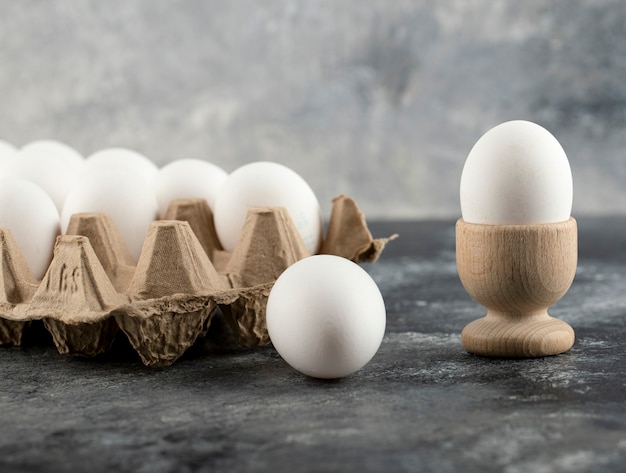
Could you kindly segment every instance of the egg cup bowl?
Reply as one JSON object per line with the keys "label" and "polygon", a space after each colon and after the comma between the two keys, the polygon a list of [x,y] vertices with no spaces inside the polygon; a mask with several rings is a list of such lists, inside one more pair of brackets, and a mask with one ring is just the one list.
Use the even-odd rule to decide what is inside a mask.
{"label": "egg cup bowl", "polygon": [[574,330],[566,323],[547,314],[547,308],[560,300],[570,287],[575,275],[577,263],[577,225],[574,218],[556,223],[529,225],[489,225],[469,223],[460,218],[456,224],[456,259],[459,276],[464,287],[471,297],[488,309],[487,316],[469,323],[462,331],[461,340],[467,352],[490,357],[525,358],[560,354],[570,349],[575,341]]}
{"label": "egg cup bowl", "polygon": [[[239,344],[245,346],[261,346],[270,343],[265,318],[265,310],[269,293],[276,279],[286,267],[309,255],[297,230],[285,208],[253,208],[248,213],[241,238],[233,253],[226,253],[219,244],[214,230],[211,211],[205,200],[183,199],[171,203],[165,220],[153,221],[148,229],[139,260],[135,264],[109,215],[92,213],[73,215],[65,235],[58,236],[50,264],[41,282],[34,278],[9,230],[0,228],[0,252],[4,261],[0,271],[0,345],[19,345],[24,331],[33,320],[42,320],[61,354],[93,357],[108,351],[121,330],[146,366],[168,366],[175,362],[200,337],[205,335],[217,310],[221,309]],[[362,214],[352,199],[346,196],[340,196],[334,200],[328,231],[320,252],[340,255],[356,262],[374,262],[382,252],[387,242],[396,237],[373,239]]]}

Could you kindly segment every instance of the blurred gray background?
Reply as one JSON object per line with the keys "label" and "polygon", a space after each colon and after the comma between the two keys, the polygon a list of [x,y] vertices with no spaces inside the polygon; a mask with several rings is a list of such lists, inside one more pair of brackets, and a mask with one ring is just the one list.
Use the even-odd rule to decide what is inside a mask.
{"label": "blurred gray background", "polygon": [[463,163],[472,145],[486,130],[503,121],[520,118],[535,121],[552,131],[567,151],[574,172],[575,192],[574,215],[626,213],[626,2],[619,0],[501,1],[485,0],[223,1],[208,0],[64,1],[0,1],[0,138],[20,146],[37,139],[54,138],[70,144],[86,155],[106,146],[124,146],[140,151],[161,165],[173,159],[186,157],[207,159],[231,171],[243,163],[268,159],[291,166],[311,184],[327,213],[332,197],[343,192],[355,197],[368,218],[437,218],[459,216],[458,187]]}

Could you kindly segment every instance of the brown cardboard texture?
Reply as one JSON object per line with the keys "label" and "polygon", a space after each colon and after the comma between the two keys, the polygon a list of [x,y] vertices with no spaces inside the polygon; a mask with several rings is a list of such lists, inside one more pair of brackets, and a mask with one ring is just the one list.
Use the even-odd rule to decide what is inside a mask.
{"label": "brown cardboard texture", "polygon": [[[67,234],[57,238],[51,263],[41,283],[35,280],[10,232],[0,228],[0,344],[19,345],[31,320],[42,320],[61,354],[96,356],[109,350],[120,328],[145,365],[166,366],[172,364],[200,337],[205,335],[216,312],[220,307],[237,341],[244,346],[262,346],[270,342],[265,321],[267,298],[276,279],[288,266],[309,255],[295,226],[284,208],[253,208],[249,210],[239,242],[232,254],[225,252],[217,240],[211,210],[202,199],[185,199],[172,202],[167,213],[168,220],[155,221],[149,226],[139,260],[136,266],[109,215],[96,213],[77,214],[72,217]],[[323,242],[321,252],[346,257],[356,262],[376,261],[388,242],[397,236],[374,240],[367,227],[364,216],[350,197],[340,196],[334,200],[327,237]]]}
{"label": "brown cardboard texture", "polygon": [[30,321],[21,317],[15,318],[13,312],[17,306],[29,302],[37,288],[38,282],[32,273],[10,231],[0,228],[0,255],[1,259],[0,282],[0,343],[15,345],[20,345],[24,329],[29,325]]}

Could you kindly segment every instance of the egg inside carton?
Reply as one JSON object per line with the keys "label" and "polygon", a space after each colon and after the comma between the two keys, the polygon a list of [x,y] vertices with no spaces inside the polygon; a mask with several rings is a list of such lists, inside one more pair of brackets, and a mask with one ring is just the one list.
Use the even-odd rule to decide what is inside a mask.
{"label": "egg inside carton", "polygon": [[[205,335],[217,308],[221,309],[238,342],[244,346],[261,346],[270,343],[265,320],[265,309],[270,291],[277,277],[289,266],[309,254],[292,220],[284,208],[259,207],[250,209],[238,244],[232,253],[224,252],[217,238],[211,211],[205,200],[184,199],[171,202],[164,220],[155,221],[149,226],[140,256],[136,266],[109,215],[101,213],[73,214],[66,234],[57,237],[52,260],[41,282],[35,279],[9,230],[0,228],[0,250],[2,257],[0,276],[0,344],[20,345],[24,332],[32,321],[41,319],[61,354],[95,356],[107,352],[121,329],[146,366],[170,366],[200,337]],[[340,196],[334,199],[327,234],[319,252],[344,257],[356,262],[375,262],[389,240],[396,237],[373,239],[362,213],[350,197]]]}

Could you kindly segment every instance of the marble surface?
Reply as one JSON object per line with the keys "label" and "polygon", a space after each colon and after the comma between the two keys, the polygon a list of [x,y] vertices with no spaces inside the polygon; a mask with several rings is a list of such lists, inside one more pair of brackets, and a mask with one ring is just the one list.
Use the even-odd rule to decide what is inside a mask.
{"label": "marble surface", "polygon": [[206,339],[196,344],[182,359],[167,369],[145,368],[121,336],[111,353],[95,360],[59,356],[43,328],[32,330],[24,347],[0,348],[0,472],[132,471],[137,472],[257,471],[288,472],[320,471],[529,472],[621,472],[626,464],[626,344],[624,340],[626,313],[626,219],[580,219],[580,261],[573,287],[550,312],[573,325],[578,339],[569,353],[554,357],[524,360],[492,360],[465,353],[458,337],[463,326],[484,311],[465,294],[455,271],[453,221],[384,222],[370,225],[375,236],[399,233],[376,264],[365,266],[380,286],[388,308],[388,328],[379,352],[364,369],[336,382],[311,379],[292,370],[271,347],[243,350],[232,345],[219,319]]}

